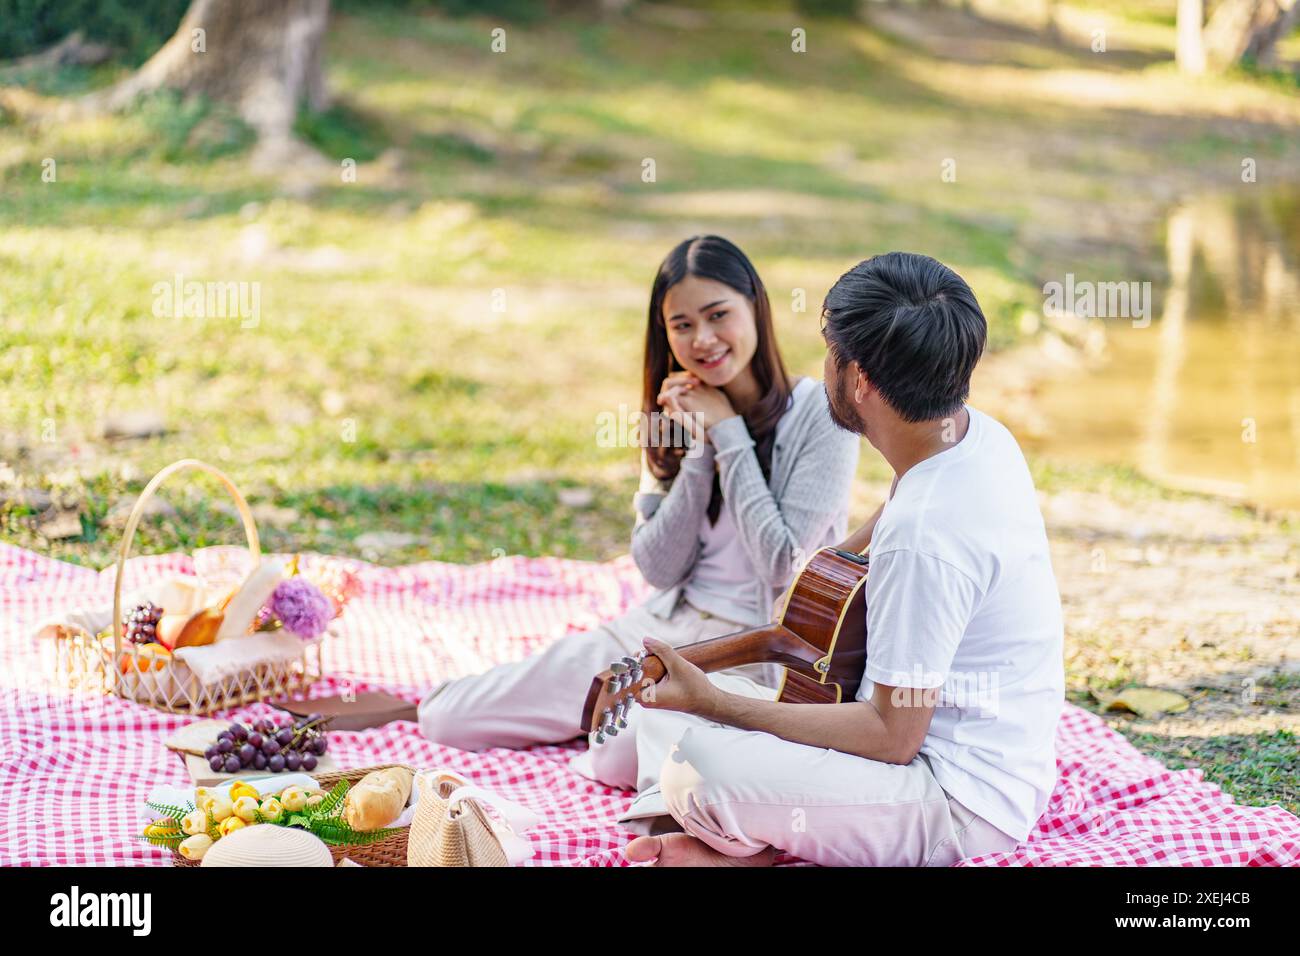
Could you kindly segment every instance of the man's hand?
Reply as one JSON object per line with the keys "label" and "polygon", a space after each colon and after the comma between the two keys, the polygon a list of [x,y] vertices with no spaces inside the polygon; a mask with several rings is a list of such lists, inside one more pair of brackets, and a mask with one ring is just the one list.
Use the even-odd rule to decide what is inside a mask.
{"label": "man's hand", "polygon": [[658,683],[646,683],[639,693],[638,698],[646,708],[680,711],[706,717],[711,715],[721,693],[701,669],[685,660],[669,644],[647,637],[643,642],[647,651],[657,656],[665,666],[666,674]]}

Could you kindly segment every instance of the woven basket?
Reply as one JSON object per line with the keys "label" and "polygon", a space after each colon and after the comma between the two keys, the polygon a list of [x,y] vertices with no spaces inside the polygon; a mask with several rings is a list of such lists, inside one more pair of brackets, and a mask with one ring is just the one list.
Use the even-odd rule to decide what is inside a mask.
{"label": "woven basket", "polygon": [[[372,843],[352,846],[329,846],[336,867],[344,857],[364,867],[405,867],[407,863],[407,851],[409,827],[402,827],[399,831]],[[312,775],[323,789],[329,791],[341,780],[346,779],[350,785],[356,785],[367,773],[403,765],[385,764],[356,769]],[[199,866],[201,861],[188,860],[173,850],[173,866],[190,867]],[[262,826],[269,826],[275,824],[258,824]]]}
{"label": "woven basket", "polygon": [[202,684],[182,661],[142,657],[138,645],[124,641],[121,633],[123,572],[136,531],[148,503],[164,480],[180,470],[191,469],[208,472],[218,478],[235,500],[254,567],[261,561],[258,531],[248,504],[231,479],[218,469],[196,459],[182,459],[163,468],[145,487],[127,518],[116,566],[110,642],[69,628],[58,629],[55,666],[64,684],[81,689],[96,689],[169,712],[192,715],[204,715],[257,702],[301,694],[322,676],[322,638],[303,642],[302,657],[284,662],[262,663],[211,684]]}
{"label": "woven basket", "polygon": [[506,853],[493,831],[492,823],[476,800],[466,799],[453,808],[448,801],[455,789],[467,781],[457,775],[448,775],[430,780],[418,775],[413,783],[420,791],[414,819],[410,828],[408,865],[442,867],[505,867],[510,865]]}

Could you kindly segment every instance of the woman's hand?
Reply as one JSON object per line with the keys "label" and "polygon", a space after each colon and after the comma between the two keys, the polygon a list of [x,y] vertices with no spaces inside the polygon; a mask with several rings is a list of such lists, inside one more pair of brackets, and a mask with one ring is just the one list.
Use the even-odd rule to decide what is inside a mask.
{"label": "woman's hand", "polygon": [[659,403],[671,419],[683,425],[695,441],[707,440],[707,431],[720,421],[733,417],[737,414],[723,390],[705,384],[689,371],[673,372],[665,378],[659,396]]}
{"label": "woman's hand", "polygon": [[665,417],[681,426],[688,434],[693,442],[705,441],[704,427],[700,425],[696,417],[682,404],[685,397],[697,387],[701,387],[702,383],[691,373],[684,371],[677,371],[669,374],[663,381],[658,398],[658,403],[664,410]]}
{"label": "woman's hand", "polygon": [[692,388],[696,378],[689,373],[684,371],[671,373],[664,379],[657,400],[658,404],[663,410],[663,416],[683,428],[694,443],[703,440],[693,419],[682,406],[680,401],[683,395]]}
{"label": "woman's hand", "polygon": [[669,412],[678,412],[677,400],[687,391],[699,384],[699,380],[691,373],[684,371],[670,372],[662,382],[657,400],[659,405]]}

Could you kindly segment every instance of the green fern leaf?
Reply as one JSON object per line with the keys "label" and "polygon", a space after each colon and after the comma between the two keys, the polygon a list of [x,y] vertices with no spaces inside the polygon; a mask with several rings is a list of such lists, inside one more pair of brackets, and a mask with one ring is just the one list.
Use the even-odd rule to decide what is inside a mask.
{"label": "green fern leaf", "polygon": [[178,822],[195,809],[194,804],[187,804],[188,809],[185,809],[171,805],[154,803],[146,800],[145,806],[161,814],[166,817],[172,818]]}
{"label": "green fern leaf", "polygon": [[184,833],[167,835],[157,834],[139,834],[137,838],[156,846],[163,847],[172,850],[176,850],[187,837]]}
{"label": "green fern leaf", "polygon": [[390,835],[401,832],[401,828],[389,828],[378,830],[361,832],[354,829],[343,819],[337,817],[314,821],[309,830],[329,845],[365,845],[379,841]]}
{"label": "green fern leaf", "polygon": [[330,817],[341,806],[350,788],[348,781],[340,780],[321,802],[315,806],[307,809],[311,816],[318,818]]}

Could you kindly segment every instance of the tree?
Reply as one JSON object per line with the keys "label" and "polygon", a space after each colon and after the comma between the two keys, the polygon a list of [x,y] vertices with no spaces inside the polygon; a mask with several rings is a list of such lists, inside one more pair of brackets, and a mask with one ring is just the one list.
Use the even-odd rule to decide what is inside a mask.
{"label": "tree", "polygon": [[1259,65],[1270,68],[1276,65],[1276,49],[1279,42],[1300,25],[1300,3],[1295,0],[1276,0],[1279,11],[1271,20],[1264,22],[1255,29],[1244,52],[1245,56],[1253,58]]}
{"label": "tree", "polygon": [[1204,23],[1203,0],[1178,0],[1177,44],[1176,57],[1180,70],[1187,73],[1202,73],[1208,68],[1221,71],[1247,57],[1267,67],[1275,62],[1277,42],[1300,23],[1300,0],[1221,0]]}
{"label": "tree", "polygon": [[1205,72],[1206,64],[1203,40],[1204,8],[1203,0],[1178,0],[1177,9],[1175,58],[1180,71],[1187,74],[1198,75]]}
{"label": "tree", "polygon": [[264,158],[278,156],[298,147],[291,131],[300,106],[321,110],[328,104],[323,72],[323,51],[330,0],[193,0],[173,37],[135,72],[113,87],[84,98],[83,107],[118,111],[142,95],[167,88],[187,95],[200,94],[232,106],[257,134]]}

